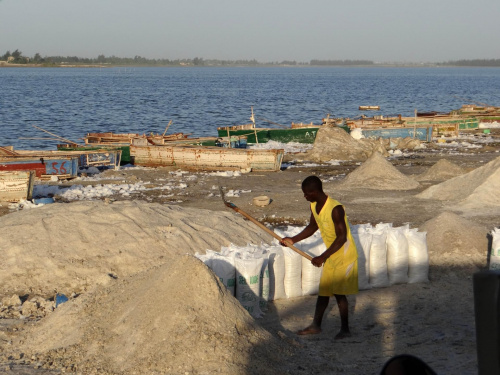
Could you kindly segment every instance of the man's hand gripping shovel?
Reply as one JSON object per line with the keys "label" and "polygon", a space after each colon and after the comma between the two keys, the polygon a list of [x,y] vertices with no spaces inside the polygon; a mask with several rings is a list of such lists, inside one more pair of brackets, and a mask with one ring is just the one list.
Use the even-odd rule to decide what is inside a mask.
{"label": "man's hand gripping shovel", "polygon": [[[239,208],[233,203],[227,201],[224,194],[223,190],[221,186],[219,186],[221,197],[225,205],[246,218],[255,224],[260,228],[281,242],[282,238],[273,231],[271,230],[251,216]],[[311,256],[292,245],[287,246],[294,251],[307,259],[311,261],[312,260]]]}

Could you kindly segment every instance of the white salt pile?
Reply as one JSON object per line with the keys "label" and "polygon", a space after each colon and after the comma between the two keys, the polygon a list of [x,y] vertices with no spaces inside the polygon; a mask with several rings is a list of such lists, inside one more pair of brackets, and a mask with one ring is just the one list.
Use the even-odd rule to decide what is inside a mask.
{"label": "white salt pile", "polygon": [[401,173],[388,161],[379,153],[374,153],[371,157],[352,172],[346,176],[345,180],[338,185],[339,188],[344,189],[362,188],[380,190],[410,190],[419,187],[419,183],[411,178]]}
{"label": "white salt pile", "polygon": [[444,212],[436,217],[426,222],[421,229],[427,232],[427,237],[429,252],[430,264],[434,266],[440,266],[446,268],[467,266],[480,267],[484,267],[486,264],[488,248],[487,229],[455,214],[450,212]]}
{"label": "white salt pile", "polygon": [[243,245],[251,241],[267,241],[272,238],[260,230],[253,224],[230,212],[217,212],[150,203],[125,201],[108,204],[100,201],[45,205],[35,210],[15,212],[0,218],[2,233],[0,237],[0,251],[2,258],[0,265],[0,295],[22,294],[34,294],[53,297],[55,291],[66,294],[77,293],[97,284],[106,283],[116,277],[123,277],[166,262],[179,254],[194,253],[202,249],[212,248],[219,249],[232,243]]}
{"label": "white salt pile", "polygon": [[474,170],[468,173],[451,179],[437,185],[432,186],[416,196],[419,198],[426,199],[449,200],[455,200],[460,202],[458,204],[454,204],[453,209],[467,211],[472,214],[478,214],[485,210],[489,211],[494,210],[499,214],[500,200],[500,196],[499,192],[500,184],[500,156],[485,165]]}
{"label": "white salt pile", "polygon": [[465,170],[461,167],[451,162],[446,159],[441,159],[431,167],[425,172],[419,175],[414,177],[417,181],[441,181],[445,180],[464,174]]}
{"label": "white salt pile", "polygon": [[43,320],[23,338],[17,342],[17,350],[50,368],[81,373],[120,374],[207,374],[280,373],[282,365],[291,352],[286,342],[272,337],[270,333],[258,325],[202,262],[191,256],[182,256],[164,265],[116,282],[106,288],[100,287],[95,291],[63,304],[52,314]]}

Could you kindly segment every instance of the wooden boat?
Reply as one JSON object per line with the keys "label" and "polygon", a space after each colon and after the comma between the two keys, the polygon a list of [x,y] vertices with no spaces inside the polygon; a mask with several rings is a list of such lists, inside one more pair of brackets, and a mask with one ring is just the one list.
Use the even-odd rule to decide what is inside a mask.
{"label": "wooden boat", "polygon": [[18,202],[21,200],[28,200],[32,199],[34,183],[35,173],[34,171],[2,171],[0,174],[0,201],[9,202]]}
{"label": "wooden boat", "polygon": [[363,135],[367,138],[405,138],[409,137],[418,139],[422,141],[428,142],[432,141],[432,127],[417,127],[401,126],[399,127],[373,128],[362,128]]}
{"label": "wooden boat", "polygon": [[0,171],[34,171],[37,178],[46,179],[50,179],[53,175],[61,179],[68,179],[77,177],[79,157],[77,156],[49,156],[45,157],[27,156],[12,156],[2,155],[0,158]]}
{"label": "wooden boat", "polygon": [[120,164],[123,165],[131,163],[130,152],[130,143],[118,143],[102,143],[104,144],[94,143],[85,145],[65,144],[58,144],[57,147],[58,151],[121,151]]}
{"label": "wooden boat", "polygon": [[120,164],[122,151],[120,149],[106,150],[98,149],[100,150],[66,150],[64,151],[60,150],[56,151],[42,150],[15,150],[16,157],[34,157],[38,158],[57,157],[70,157],[74,156],[78,157],[78,167],[84,169],[92,167],[100,169],[120,169]]}
{"label": "wooden boat", "polygon": [[88,133],[84,138],[85,144],[92,144],[96,143],[100,144],[119,143],[127,143],[131,144],[133,139],[138,138],[143,138],[147,139],[150,144],[164,144],[160,142],[162,142],[187,138],[190,135],[186,135],[183,133],[176,133],[167,135],[153,134],[147,135],[145,134],[141,135],[137,133],[118,133],[107,132],[103,133]]}
{"label": "wooden boat", "polygon": [[422,141],[430,142],[433,137],[437,137],[442,135],[453,136],[458,136],[458,132],[462,130],[476,129],[479,125],[479,121],[475,118],[457,117],[450,116],[410,117],[395,116],[391,117],[375,116],[370,118],[366,117],[356,120],[347,120],[347,125],[352,129],[357,128],[361,128],[365,137],[372,138],[385,138],[408,137],[416,138]]}
{"label": "wooden boat", "polygon": [[359,110],[380,110],[380,106],[359,106]]}
{"label": "wooden boat", "polygon": [[278,142],[285,143],[295,142],[300,143],[314,143],[319,126],[303,127],[277,128],[264,128],[256,127],[252,122],[252,124],[218,127],[217,129],[219,137],[238,136],[247,136],[247,143],[265,143],[271,140]]}
{"label": "wooden boat", "polygon": [[58,145],[58,150],[65,151],[76,150],[80,151],[89,150],[121,150],[121,164],[123,165],[132,163],[130,152],[130,145],[142,146],[153,145],[178,144],[208,146],[215,146],[219,137],[204,137],[192,138],[182,133],[178,133],[164,136],[160,135],[140,135],[136,133],[114,133],[108,132],[106,133],[90,133],[84,138],[85,142],[85,146],[78,146],[70,144]]}
{"label": "wooden boat", "polygon": [[284,150],[255,150],[231,148],[174,145],[156,146],[137,146],[131,145],[131,152],[133,163],[137,165],[153,167],[166,166],[174,166],[182,169],[215,171],[222,170],[245,170],[276,171],[280,171]]}

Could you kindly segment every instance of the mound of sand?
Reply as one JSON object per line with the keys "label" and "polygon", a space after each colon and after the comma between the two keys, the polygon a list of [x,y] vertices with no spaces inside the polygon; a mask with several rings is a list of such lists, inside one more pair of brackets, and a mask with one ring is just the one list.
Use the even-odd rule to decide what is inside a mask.
{"label": "mound of sand", "polygon": [[332,160],[359,160],[363,161],[370,157],[374,152],[378,152],[388,156],[383,140],[375,140],[363,139],[357,140],[350,136],[347,132],[340,128],[336,127],[321,127],[318,132],[312,149],[305,154],[305,159],[317,162],[324,162]]}
{"label": "mound of sand", "polygon": [[340,183],[338,187],[344,189],[362,188],[380,190],[408,190],[417,188],[419,184],[418,182],[408,177],[400,172],[388,161],[384,157],[378,153],[374,153],[371,157],[352,172],[346,176],[345,180]]}
{"label": "mound of sand", "polygon": [[485,165],[474,170],[468,173],[451,179],[437,185],[432,186],[416,196],[419,198],[426,199],[449,200],[457,200],[461,202],[453,206],[454,209],[469,211],[486,209],[488,210],[493,207],[497,212],[500,205],[500,196],[499,192],[500,184],[500,156]]}
{"label": "mound of sand", "polygon": [[34,294],[53,297],[55,291],[66,294],[77,293],[97,284],[104,284],[117,277],[123,277],[169,261],[175,256],[188,253],[203,252],[207,249],[219,249],[232,243],[243,246],[250,242],[268,242],[271,238],[251,223],[231,212],[217,212],[150,203],[126,201],[109,204],[95,201],[65,204],[51,204],[40,208],[13,213],[0,218],[2,233],[0,237],[0,251],[2,258],[0,265],[0,295],[22,294]]}
{"label": "mound of sand", "polygon": [[425,172],[415,177],[416,181],[442,181],[465,174],[465,170],[461,167],[451,162],[446,159],[441,159],[431,167]]}
{"label": "mound of sand", "polygon": [[477,267],[485,267],[487,262],[488,242],[487,235],[488,229],[450,212],[444,212],[436,217],[426,222],[419,230],[427,232],[427,240],[429,255],[429,261],[431,265],[449,267],[458,266],[462,267],[467,265]]}
{"label": "mound of sand", "polygon": [[128,373],[147,374],[199,374],[278,373],[280,364],[290,353],[290,348],[286,343],[272,337],[270,333],[258,325],[204,263],[190,255],[175,258],[172,262],[116,282],[108,287],[99,287],[93,292],[61,305],[53,314],[43,320],[26,335],[17,346],[18,350],[29,354],[24,356],[30,358],[34,355],[38,361],[52,368],[75,370],[80,373],[119,374]]}

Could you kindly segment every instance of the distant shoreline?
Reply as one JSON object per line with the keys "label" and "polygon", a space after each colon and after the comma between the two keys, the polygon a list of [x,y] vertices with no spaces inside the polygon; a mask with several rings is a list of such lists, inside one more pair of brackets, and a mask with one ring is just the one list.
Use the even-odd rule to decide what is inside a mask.
{"label": "distant shoreline", "polygon": [[470,66],[446,65],[431,63],[384,64],[356,65],[288,65],[265,64],[253,65],[239,65],[237,64],[220,66],[222,65],[156,65],[140,64],[134,65],[130,64],[124,65],[98,64],[53,64],[49,65],[43,64],[18,64],[8,63],[4,61],[0,61],[0,68],[161,68],[226,68],[230,67],[249,68],[265,68],[269,67],[280,68],[336,68],[340,67],[345,68],[364,68],[368,67],[381,68],[500,68],[497,66]]}

